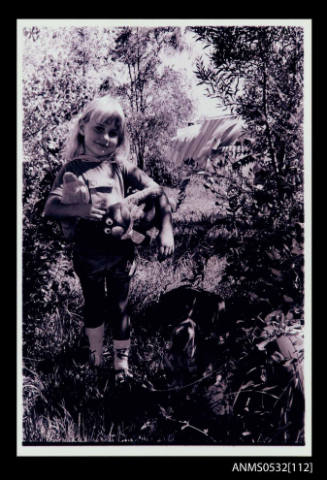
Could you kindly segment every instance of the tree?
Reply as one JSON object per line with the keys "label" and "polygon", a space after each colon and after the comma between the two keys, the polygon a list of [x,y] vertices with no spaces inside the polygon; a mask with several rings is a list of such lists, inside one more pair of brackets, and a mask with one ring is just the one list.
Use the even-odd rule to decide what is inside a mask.
{"label": "tree", "polygon": [[226,108],[244,118],[255,143],[254,147],[261,161],[267,161],[271,164],[273,177],[278,187],[278,192],[282,196],[292,190],[291,185],[302,186],[303,149],[303,130],[302,126],[303,114],[303,29],[299,27],[219,27],[215,28],[196,27],[192,29],[200,39],[212,48],[210,67],[205,67],[202,60],[198,58],[196,74],[201,83],[208,85],[208,94],[216,99]]}
{"label": "tree", "polygon": [[[291,305],[302,306],[303,298],[303,134],[303,29],[290,27],[191,27],[199,40],[203,41],[210,50],[210,66],[205,66],[202,60],[198,58],[196,74],[202,84],[207,85],[207,93],[214,98],[231,113],[240,115],[244,119],[253,144],[252,158],[257,159],[253,169],[253,179],[243,178],[238,169],[239,163],[230,158],[218,158],[212,172],[201,172],[206,180],[205,186],[217,195],[217,205],[226,206],[225,231],[221,230],[222,235],[207,243],[206,258],[222,251],[226,251],[227,266],[224,279],[230,290],[231,297],[238,303],[242,298],[246,305],[267,303],[270,309],[281,308],[287,312]],[[203,243],[198,249],[203,259]],[[224,166],[220,167],[221,160]]]}
{"label": "tree", "polygon": [[34,38],[30,30],[24,29],[25,38],[23,56],[23,113],[24,117],[23,126],[23,142],[25,158],[29,160],[36,157],[40,160],[45,154],[48,158],[49,153],[60,154],[71,119],[99,92],[104,81],[108,80],[108,71],[112,71],[112,63],[108,55],[108,50],[112,40],[112,34],[100,29],[90,28],[64,27],[60,28],[42,28]]}
{"label": "tree", "polygon": [[126,101],[132,146],[139,167],[154,172],[154,163],[161,166],[164,158],[164,150],[170,136],[175,135],[177,126],[184,125],[192,114],[192,104],[186,93],[188,87],[180,74],[167,67],[163,67],[161,55],[165,50],[178,49],[180,45],[179,41],[180,33],[178,28],[138,28],[124,27],[119,30],[115,40],[115,46],[111,51],[112,58],[123,64],[124,68],[122,75],[123,80],[116,90]]}
{"label": "tree", "polygon": [[[23,76],[22,82],[23,138],[23,206],[24,318],[32,339],[34,334],[35,318],[42,324],[47,324],[50,315],[54,320],[56,305],[64,305],[72,299],[72,291],[79,290],[74,283],[71,262],[71,248],[63,241],[58,224],[42,217],[43,207],[55,176],[64,161],[63,148],[71,123],[84,105],[98,95],[120,93],[126,107],[133,144],[140,147],[147,162],[148,170],[159,178],[168,178],[167,165],[163,158],[167,135],[172,135],[175,127],[192,108],[182,91],[182,81],[178,74],[167,68],[162,67],[158,52],[166,46],[174,43],[176,34],[173,29],[162,29],[139,32],[138,43],[116,43],[115,39],[123,32],[114,28],[64,27],[32,27],[23,31],[24,38],[22,62]],[[134,72],[132,64],[126,63],[136,46],[145,46],[146,50],[139,53],[139,67],[136,86],[128,82],[128,69]],[[113,60],[112,55],[117,45],[121,46],[121,61]],[[125,93],[133,92],[135,101],[131,103]],[[33,346],[26,335],[26,344]],[[55,275],[48,273],[55,270],[59,272]],[[136,32],[132,31],[131,38],[135,37]],[[126,57],[122,54],[126,49]]]}
{"label": "tree", "polygon": [[[62,150],[71,122],[82,107],[100,93],[104,82],[115,82],[111,58],[107,55],[114,35],[104,29],[66,27],[56,28],[24,29],[24,35],[22,96],[23,126],[23,169],[23,272],[24,345],[28,349],[34,349],[35,328],[58,329],[64,320],[69,321],[67,304],[73,305],[76,299],[78,304],[78,286],[74,280],[72,266],[70,261],[71,249],[64,241],[57,223],[46,219],[41,216],[44,204],[56,174],[64,160]],[[73,311],[78,307],[74,304]]]}

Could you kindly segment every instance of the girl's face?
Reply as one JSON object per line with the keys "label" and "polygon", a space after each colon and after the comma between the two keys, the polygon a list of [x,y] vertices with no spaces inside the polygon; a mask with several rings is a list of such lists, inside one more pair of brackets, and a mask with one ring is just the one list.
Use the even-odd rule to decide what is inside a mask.
{"label": "girl's face", "polygon": [[92,118],[86,123],[80,123],[80,134],[84,136],[85,153],[96,156],[104,156],[113,153],[116,149],[119,143],[119,132],[117,122],[113,119],[109,119],[106,121],[100,121]]}

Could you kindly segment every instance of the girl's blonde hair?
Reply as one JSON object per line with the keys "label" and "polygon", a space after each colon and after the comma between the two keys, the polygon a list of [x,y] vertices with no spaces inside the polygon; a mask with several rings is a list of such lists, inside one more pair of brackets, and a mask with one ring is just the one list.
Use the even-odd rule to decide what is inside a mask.
{"label": "girl's blonde hair", "polygon": [[75,157],[84,153],[84,136],[80,134],[80,130],[79,128],[81,123],[87,123],[92,119],[100,123],[110,120],[114,120],[118,129],[118,145],[115,154],[115,160],[119,163],[126,161],[128,159],[129,151],[129,144],[125,116],[121,106],[117,100],[110,96],[106,95],[106,96],[96,98],[87,105],[79,115],[75,121],[66,142],[64,153],[67,162]]}

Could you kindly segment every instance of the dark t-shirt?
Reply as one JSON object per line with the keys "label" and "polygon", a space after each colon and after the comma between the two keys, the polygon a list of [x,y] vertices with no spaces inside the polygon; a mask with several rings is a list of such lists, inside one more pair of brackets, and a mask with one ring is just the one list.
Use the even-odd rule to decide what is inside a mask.
{"label": "dark t-shirt", "polygon": [[[158,185],[140,169],[130,162],[125,162],[122,166],[107,160],[100,162],[87,155],[82,155],[66,163],[60,170],[53,184],[50,194],[55,196],[62,197],[63,193],[63,177],[66,172],[72,172],[87,185],[90,195],[90,203],[99,208],[107,209],[111,205],[115,204],[125,198],[128,188],[137,189],[141,190],[148,187]],[[117,255],[124,254],[127,250],[131,250],[132,246],[130,240],[116,240],[103,234],[102,223],[81,219],[68,218],[61,222],[63,227],[64,232],[69,230],[74,231],[73,239],[75,243],[75,249],[84,254],[91,252],[101,252],[113,255]]]}

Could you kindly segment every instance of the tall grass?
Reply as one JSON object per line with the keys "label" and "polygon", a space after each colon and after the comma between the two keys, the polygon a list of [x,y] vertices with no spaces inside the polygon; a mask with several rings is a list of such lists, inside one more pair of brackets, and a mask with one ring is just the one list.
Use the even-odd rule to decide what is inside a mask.
{"label": "tall grass", "polygon": [[[174,216],[176,251],[174,258],[160,262],[152,247],[140,249],[137,270],[132,282],[130,298],[132,326],[131,366],[135,380],[132,391],[118,391],[114,388],[112,366],[112,337],[109,325],[106,330],[104,360],[104,366],[97,370],[89,365],[86,339],[83,335],[82,296],[77,278],[72,274],[69,253],[49,273],[49,284],[55,279],[56,295],[46,297],[51,304],[37,315],[37,309],[25,309],[23,368],[24,383],[23,394],[23,421],[24,439],[26,443],[48,443],[169,444],[265,445],[284,444],[303,444],[303,398],[296,387],[296,383],[285,367],[286,359],[279,354],[272,334],[262,319],[268,312],[258,309],[238,312],[234,302],[228,303],[231,288],[224,275],[226,260],[224,253],[230,233],[223,224],[217,223],[217,214],[224,215],[224,205],[217,205],[215,196],[209,196],[199,180],[195,178],[188,183],[186,195]],[[170,356],[167,325],[160,325],[153,315],[153,305],[158,305],[164,293],[183,284],[193,286],[226,298],[226,310],[220,317],[219,328],[205,329],[198,325],[196,358],[183,370],[178,370],[174,357]],[[284,334],[290,326],[303,327],[303,310],[288,314],[283,329]],[[214,240],[220,246],[213,255],[209,247]]]}

